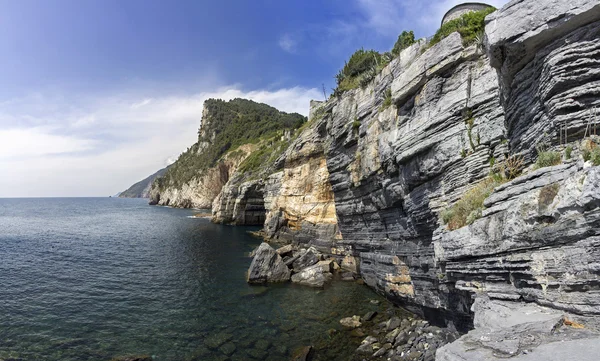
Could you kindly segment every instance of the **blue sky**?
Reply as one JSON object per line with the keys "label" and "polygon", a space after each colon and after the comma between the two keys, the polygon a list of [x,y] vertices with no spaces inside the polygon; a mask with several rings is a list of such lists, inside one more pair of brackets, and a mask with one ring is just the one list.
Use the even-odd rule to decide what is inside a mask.
{"label": "blue sky", "polygon": [[[209,97],[245,97],[268,103],[283,110],[307,114],[309,98],[321,98],[322,83],[328,90],[334,86],[334,75],[353,51],[361,47],[389,51],[400,31],[412,29],[419,38],[435,33],[444,12],[460,1],[378,0],[265,0],[179,1],[129,0],[56,0],[50,1],[0,0],[0,153],[0,197],[25,196],[102,196],[116,193],[172,161],[195,140],[203,100]],[[497,0],[490,3],[500,7],[506,0]]]}

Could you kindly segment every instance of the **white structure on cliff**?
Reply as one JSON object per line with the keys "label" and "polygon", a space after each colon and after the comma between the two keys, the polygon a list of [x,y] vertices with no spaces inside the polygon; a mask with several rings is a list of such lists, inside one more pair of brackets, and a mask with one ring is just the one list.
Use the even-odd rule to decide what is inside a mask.
{"label": "white structure on cliff", "polygon": [[457,5],[452,8],[446,13],[442,19],[442,25],[449,21],[456,19],[465,14],[469,12],[478,11],[491,7],[492,6],[484,3],[468,2],[469,3],[464,3]]}

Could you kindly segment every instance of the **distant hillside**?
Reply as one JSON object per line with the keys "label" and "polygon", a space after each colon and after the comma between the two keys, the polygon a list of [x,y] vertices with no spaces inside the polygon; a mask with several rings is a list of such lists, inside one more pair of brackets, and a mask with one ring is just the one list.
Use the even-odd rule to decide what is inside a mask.
{"label": "distant hillside", "polygon": [[198,141],[181,154],[178,159],[163,175],[154,181],[150,193],[151,203],[186,208],[210,208],[214,199],[237,168],[241,166],[245,175],[251,177],[258,169],[271,165],[277,156],[287,148],[291,134],[307,122],[306,117],[296,113],[284,113],[269,105],[239,98],[228,101],[209,99],[204,102],[201,124],[198,133]]}
{"label": "distant hillside", "polygon": [[164,167],[166,168],[161,169],[155,173],[140,181],[134,184],[129,188],[118,195],[121,198],[149,198],[149,192],[151,188],[152,183],[157,177],[161,177],[166,171],[169,167]]}

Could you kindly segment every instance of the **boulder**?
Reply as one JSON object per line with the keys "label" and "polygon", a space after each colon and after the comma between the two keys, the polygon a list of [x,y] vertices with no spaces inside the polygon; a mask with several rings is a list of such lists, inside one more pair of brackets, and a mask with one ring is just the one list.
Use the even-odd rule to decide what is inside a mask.
{"label": "boulder", "polygon": [[323,287],[325,283],[332,279],[332,274],[328,272],[323,272],[323,268],[318,264],[314,265],[304,269],[298,273],[294,274],[291,278],[292,282],[313,287]]}
{"label": "boulder", "polygon": [[371,321],[378,313],[375,311],[370,311],[363,316],[363,320],[366,321]]}
{"label": "boulder", "polygon": [[311,247],[292,263],[293,268],[294,272],[299,272],[303,269],[316,264],[319,260],[317,253],[315,249]]}
{"label": "boulder", "polygon": [[288,244],[279,248],[276,250],[277,254],[278,254],[283,257],[288,255],[292,253],[294,249],[293,245],[292,244]]}
{"label": "boulder", "polygon": [[323,270],[323,272],[333,272],[334,268],[333,264],[334,262],[334,261],[330,259],[328,260],[324,260],[317,262],[317,266],[318,264]]}
{"label": "boulder", "polygon": [[268,244],[263,242],[256,251],[248,272],[247,281],[251,283],[280,282],[284,282],[289,280],[291,275],[290,271],[283,261],[280,255]]}

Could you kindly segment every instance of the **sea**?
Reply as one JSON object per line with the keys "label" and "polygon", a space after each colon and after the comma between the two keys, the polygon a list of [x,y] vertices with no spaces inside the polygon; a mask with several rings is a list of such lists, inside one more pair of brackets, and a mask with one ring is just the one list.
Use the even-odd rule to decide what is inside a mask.
{"label": "sea", "polygon": [[248,233],[258,228],[212,224],[208,219],[192,217],[197,210],[149,206],[145,199],[97,198],[24,198],[20,199],[0,199],[0,360],[116,360],[135,355],[149,357],[155,360],[289,360],[301,347],[312,345],[316,351],[315,360],[348,360],[362,339],[343,329],[339,323],[341,318],[372,311],[385,312],[385,301],[366,286],[354,282],[334,281],[322,290],[292,284],[253,286],[246,283],[245,274],[251,261],[248,253],[262,242]]}

